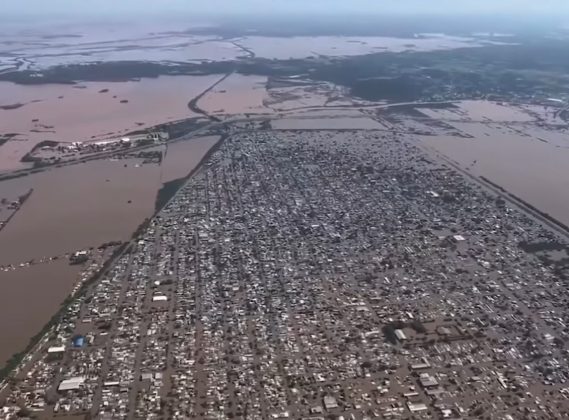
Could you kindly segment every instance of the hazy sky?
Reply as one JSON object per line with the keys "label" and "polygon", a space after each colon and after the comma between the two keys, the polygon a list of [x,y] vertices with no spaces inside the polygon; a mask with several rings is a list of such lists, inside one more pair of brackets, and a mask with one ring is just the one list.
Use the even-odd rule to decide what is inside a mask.
{"label": "hazy sky", "polygon": [[504,13],[523,14],[540,13],[569,15],[569,0],[90,0],[0,0],[0,14],[29,13],[37,14],[44,13],[85,13],[89,14],[112,13],[185,12],[189,14],[216,13],[220,12],[245,14],[274,12],[321,13],[327,14],[353,12],[374,13],[445,13]]}

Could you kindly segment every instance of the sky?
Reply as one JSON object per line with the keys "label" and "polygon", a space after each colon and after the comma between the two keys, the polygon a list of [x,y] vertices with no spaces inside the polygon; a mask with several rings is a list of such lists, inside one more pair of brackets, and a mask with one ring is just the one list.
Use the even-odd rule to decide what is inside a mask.
{"label": "sky", "polygon": [[536,13],[542,14],[569,15],[569,0],[90,0],[0,0],[0,15],[21,14],[126,14],[182,12],[190,14],[207,14],[223,12],[227,14],[291,13],[310,14],[362,13],[385,14],[395,13],[414,14],[430,14],[479,13],[488,14],[492,13],[526,15]]}

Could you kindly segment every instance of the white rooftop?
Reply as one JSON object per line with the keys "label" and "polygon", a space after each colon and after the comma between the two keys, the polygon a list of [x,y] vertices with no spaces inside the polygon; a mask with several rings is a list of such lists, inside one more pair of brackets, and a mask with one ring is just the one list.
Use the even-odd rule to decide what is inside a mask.
{"label": "white rooftop", "polygon": [[59,386],[58,389],[60,391],[75,390],[80,388],[84,383],[86,379],[85,377],[81,376],[79,377],[73,377],[62,381]]}

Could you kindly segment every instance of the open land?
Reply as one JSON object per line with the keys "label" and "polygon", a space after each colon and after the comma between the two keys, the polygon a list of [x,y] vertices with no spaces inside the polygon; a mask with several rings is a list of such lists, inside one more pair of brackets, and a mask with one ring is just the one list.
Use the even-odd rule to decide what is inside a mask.
{"label": "open land", "polygon": [[[525,43],[523,37],[487,35],[400,34],[396,39],[377,32],[338,37],[324,33],[287,36],[266,28],[253,36],[240,27],[182,29],[136,26],[124,32],[85,26],[60,28],[53,39],[41,28],[23,38],[15,31],[0,33],[0,91],[4,92],[0,110],[0,270],[1,321],[0,378],[0,415],[10,419],[30,413],[37,418],[353,418],[565,418],[569,413],[566,360],[569,198],[567,152],[569,82],[564,39]],[[535,54],[539,59],[518,63],[519,54]]]}

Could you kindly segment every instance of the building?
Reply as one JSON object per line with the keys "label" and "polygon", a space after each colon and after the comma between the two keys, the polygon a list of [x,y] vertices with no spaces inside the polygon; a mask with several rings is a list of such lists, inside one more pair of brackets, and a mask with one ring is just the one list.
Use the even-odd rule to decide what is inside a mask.
{"label": "building", "polygon": [[121,138],[121,142],[129,142],[133,144],[135,143],[148,142],[161,143],[167,141],[169,138],[169,134],[164,131],[155,131],[153,132],[135,132],[130,134],[126,137]]}
{"label": "building", "polygon": [[62,358],[65,352],[65,347],[63,346],[51,346],[53,347],[49,347],[47,351],[48,355],[47,359],[51,361],[56,360],[58,360]]}
{"label": "building", "polygon": [[429,410],[428,409],[428,407],[423,403],[414,403],[408,402],[407,405],[409,409],[412,413]]}
{"label": "building", "polygon": [[169,136],[168,132],[162,131],[155,131],[157,132],[152,132],[148,133],[148,139],[152,140],[156,143],[160,143],[168,140]]}
{"label": "building", "polygon": [[59,354],[64,352],[65,351],[65,347],[63,346],[51,346],[53,347],[49,347],[47,351],[49,355],[50,354]]}
{"label": "building", "polygon": [[89,257],[89,255],[88,251],[84,250],[82,251],[78,251],[72,254],[69,258],[71,264],[73,265],[77,264],[81,264],[87,261]]}
{"label": "building", "polygon": [[399,341],[403,341],[407,340],[407,337],[404,332],[400,329],[396,329],[394,332],[394,333],[396,337]]}
{"label": "building", "polygon": [[329,411],[335,409],[339,407],[335,398],[331,396],[325,396],[323,399],[323,404],[325,409]]}
{"label": "building", "polygon": [[65,391],[76,390],[80,389],[84,385],[86,378],[82,376],[80,377],[73,377],[62,381],[58,387],[58,391]]}
{"label": "building", "polygon": [[420,376],[419,380],[423,388],[429,388],[438,386],[438,383],[437,379],[432,376],[428,373],[421,373]]}

